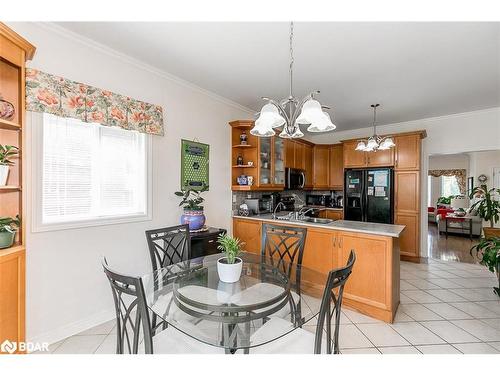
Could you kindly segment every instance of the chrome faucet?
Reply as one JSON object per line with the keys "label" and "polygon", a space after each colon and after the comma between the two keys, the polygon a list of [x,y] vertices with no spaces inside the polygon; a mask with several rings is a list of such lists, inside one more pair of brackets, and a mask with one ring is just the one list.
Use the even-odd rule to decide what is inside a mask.
{"label": "chrome faucet", "polygon": [[[300,220],[304,218],[305,214],[314,210],[314,208],[308,208],[305,206],[301,208],[300,208],[298,212],[298,218],[296,219]],[[305,207],[305,211],[303,211],[304,209]]]}
{"label": "chrome faucet", "polygon": [[282,202],[278,202],[278,203],[274,209],[272,217],[274,219],[276,219],[276,213],[277,209],[281,206],[283,206],[284,209],[286,209],[286,207],[284,203]]}

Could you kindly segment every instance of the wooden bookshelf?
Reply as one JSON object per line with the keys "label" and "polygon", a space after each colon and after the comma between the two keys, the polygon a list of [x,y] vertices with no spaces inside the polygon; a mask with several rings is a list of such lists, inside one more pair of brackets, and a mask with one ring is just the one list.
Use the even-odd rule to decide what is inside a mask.
{"label": "wooden bookshelf", "polygon": [[22,190],[24,161],[22,149],[26,146],[22,131],[25,125],[25,62],[31,59],[36,48],[1,22],[0,24],[0,94],[3,100],[10,102],[14,106],[15,112],[10,119],[0,119],[0,145],[12,145],[19,148],[19,156],[14,159],[15,164],[9,168],[9,173],[6,186],[0,186],[0,217],[14,217],[18,214],[21,218],[21,227],[16,235],[14,245],[6,249],[0,249],[0,343],[7,339],[14,342],[21,342],[25,340],[25,224],[23,194]]}

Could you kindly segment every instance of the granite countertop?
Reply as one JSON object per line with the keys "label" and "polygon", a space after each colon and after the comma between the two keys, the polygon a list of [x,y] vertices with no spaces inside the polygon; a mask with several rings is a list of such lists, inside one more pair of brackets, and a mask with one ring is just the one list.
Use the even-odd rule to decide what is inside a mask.
{"label": "granite countertop", "polygon": [[343,211],[343,208],[341,207],[330,207],[318,205],[308,205],[305,207],[309,208],[313,208],[321,210],[332,210]]}
{"label": "granite countertop", "polygon": [[[338,230],[386,236],[398,238],[405,227],[404,225],[381,224],[377,223],[362,222],[345,220],[337,220],[327,224],[322,224],[305,222],[293,220],[285,220],[273,219],[271,214],[262,214],[264,215],[248,216],[248,217],[236,215],[232,217],[238,218],[262,221],[270,222],[284,225],[289,224],[326,229]],[[278,217],[283,216],[287,216],[282,212],[277,214]]]}

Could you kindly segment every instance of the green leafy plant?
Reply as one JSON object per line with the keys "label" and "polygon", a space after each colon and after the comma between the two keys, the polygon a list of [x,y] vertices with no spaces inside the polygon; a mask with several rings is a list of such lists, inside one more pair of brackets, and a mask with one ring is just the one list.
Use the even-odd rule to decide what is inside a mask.
{"label": "green leafy plant", "polygon": [[19,152],[18,147],[10,145],[0,145],[0,165],[4,165],[9,166],[14,164],[14,163],[10,158],[17,156]]}
{"label": "green leafy plant", "polygon": [[21,221],[18,214],[15,218],[7,217],[0,217],[0,233],[3,232],[15,233],[19,227],[21,222]]}
{"label": "green leafy plant", "polygon": [[474,203],[471,207],[471,210],[477,209],[477,215],[483,219],[490,222],[490,227],[493,228],[495,224],[499,221],[500,215],[500,201],[494,197],[496,195],[500,195],[500,189],[493,188],[488,190],[487,185],[481,185],[473,189],[470,195],[470,199],[473,199],[479,197],[479,200]]}
{"label": "green leafy plant", "polygon": [[495,293],[500,297],[500,237],[491,237],[489,238],[482,238],[479,243],[471,248],[470,253],[473,256],[475,255],[478,260],[479,260],[480,264],[486,266],[490,272],[496,272],[499,283],[498,287],[494,287]]}
{"label": "green leafy plant", "polygon": [[201,193],[208,191],[209,187],[208,185],[203,185],[202,189],[198,190],[189,189],[175,192],[176,196],[182,197],[182,201],[179,204],[179,206],[183,206],[184,210],[189,211],[187,210],[196,211],[203,211],[203,206],[201,205],[204,201],[204,198],[201,197]]}
{"label": "green leafy plant", "polygon": [[217,241],[219,244],[218,249],[225,253],[227,260],[227,264],[234,264],[236,257],[241,253],[241,246],[245,244],[239,239],[230,235],[224,234],[219,234]]}

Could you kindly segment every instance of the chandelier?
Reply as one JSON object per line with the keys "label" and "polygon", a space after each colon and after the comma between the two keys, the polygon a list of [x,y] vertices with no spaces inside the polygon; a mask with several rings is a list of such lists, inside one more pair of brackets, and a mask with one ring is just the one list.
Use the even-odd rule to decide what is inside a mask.
{"label": "chandelier", "polygon": [[381,137],[377,135],[376,130],[376,111],[380,104],[372,104],[371,106],[373,109],[373,127],[374,131],[373,135],[366,140],[362,140],[358,142],[356,149],[358,151],[371,152],[375,152],[378,150],[387,150],[395,146],[393,140],[390,136],[386,137]]}
{"label": "chandelier", "polygon": [[299,138],[305,136],[298,125],[308,125],[307,131],[312,132],[327,132],[335,129],[336,127],[332,122],[328,113],[323,110],[330,108],[320,104],[314,97],[320,91],[314,91],[299,101],[298,99],[293,96],[293,65],[294,61],[293,52],[293,21],[290,24],[290,38],[289,42],[290,48],[289,81],[289,97],[278,101],[265,97],[261,98],[267,102],[262,108],[254,125],[250,132],[253,135],[263,137],[270,137],[276,134],[274,129],[284,127],[279,135],[281,138]]}

